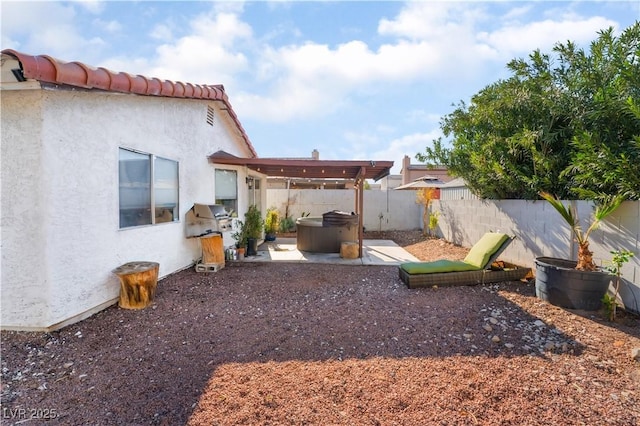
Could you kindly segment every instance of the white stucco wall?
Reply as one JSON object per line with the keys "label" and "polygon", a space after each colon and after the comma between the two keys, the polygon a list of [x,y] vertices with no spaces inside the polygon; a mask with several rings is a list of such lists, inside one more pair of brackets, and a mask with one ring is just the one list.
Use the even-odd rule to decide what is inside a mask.
{"label": "white stucco wall", "polygon": [[[214,166],[208,163],[207,156],[218,150],[224,150],[238,156],[248,156],[248,150],[235,131],[230,132],[225,115],[217,106],[213,127],[206,123],[207,101],[63,90],[33,90],[29,91],[2,91],[2,306],[0,324],[3,328],[44,329],[68,320],[74,320],[116,301],[119,293],[119,280],[110,271],[123,263],[139,260],[160,262],[160,277],[187,267],[200,257],[199,240],[185,238],[184,215],[194,202],[214,203]],[[119,199],[118,164],[120,146],[179,161],[179,221],[119,230]],[[246,208],[247,199],[244,168],[224,167],[238,170],[240,208]]]}
{"label": "white stucco wall", "polygon": [[5,318],[16,324],[44,324],[47,320],[47,302],[50,289],[47,280],[46,244],[47,238],[43,213],[45,207],[46,181],[39,171],[43,169],[44,155],[42,151],[41,134],[41,94],[38,90],[21,93],[3,92],[1,98],[2,119],[1,168],[1,204],[0,233],[2,240],[0,247],[1,253],[1,288],[0,286],[2,325]]}

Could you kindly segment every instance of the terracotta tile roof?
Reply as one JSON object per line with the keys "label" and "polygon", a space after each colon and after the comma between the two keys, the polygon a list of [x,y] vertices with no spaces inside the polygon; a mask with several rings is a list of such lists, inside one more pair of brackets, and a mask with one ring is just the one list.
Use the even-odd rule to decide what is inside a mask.
{"label": "terracotta tile roof", "polygon": [[10,49],[4,49],[0,53],[11,56],[20,62],[22,73],[25,78],[48,83],[65,85],[89,89],[95,89],[112,92],[127,93],[148,96],[200,99],[219,101],[225,105],[225,109],[236,125],[242,137],[253,156],[258,157],[255,150],[232,107],[222,85],[198,85],[146,77],[139,75],[133,75],[123,72],[114,72],[104,68],[95,68],[79,62],[64,62],[46,55],[33,56]]}

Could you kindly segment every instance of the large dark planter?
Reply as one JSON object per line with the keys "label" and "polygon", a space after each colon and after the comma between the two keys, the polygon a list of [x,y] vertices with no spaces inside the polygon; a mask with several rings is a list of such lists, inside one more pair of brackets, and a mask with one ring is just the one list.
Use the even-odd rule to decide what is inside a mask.
{"label": "large dark planter", "polygon": [[258,239],[254,238],[248,238],[247,241],[247,250],[246,255],[249,256],[256,256],[257,254]]}
{"label": "large dark planter", "polygon": [[556,306],[571,309],[578,309],[592,311],[598,310],[601,306],[603,297],[607,292],[611,278],[606,272],[598,271],[581,271],[575,269],[577,262],[568,260],[548,257],[539,257],[535,259],[536,269],[536,296]]}

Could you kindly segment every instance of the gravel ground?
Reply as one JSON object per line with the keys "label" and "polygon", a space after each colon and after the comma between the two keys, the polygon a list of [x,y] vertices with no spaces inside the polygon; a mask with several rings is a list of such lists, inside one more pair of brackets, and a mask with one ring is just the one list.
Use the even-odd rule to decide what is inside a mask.
{"label": "gravel ground", "polygon": [[[52,333],[2,332],[2,424],[99,425],[491,425],[640,425],[640,362],[633,357],[640,346],[640,319],[624,312],[615,323],[604,321],[601,313],[564,310],[535,299],[533,284],[521,282],[482,286],[408,290],[397,277],[397,267],[248,263],[235,262],[216,273],[195,273],[192,268],[161,279],[153,306],[141,311],[124,310],[114,306],[86,320]],[[366,238],[392,238],[420,259],[462,258],[467,250],[440,240],[425,240],[418,232],[366,233]]]}

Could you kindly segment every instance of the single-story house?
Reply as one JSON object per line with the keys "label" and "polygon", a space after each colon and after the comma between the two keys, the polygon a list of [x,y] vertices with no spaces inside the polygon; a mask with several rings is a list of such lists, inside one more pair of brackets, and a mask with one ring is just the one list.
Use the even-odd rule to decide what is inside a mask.
{"label": "single-story house", "polygon": [[214,152],[224,151],[242,158],[256,158],[257,154],[231,105],[223,86],[175,82],[92,67],[78,62],[64,62],[45,55],[34,56],[8,49],[1,52],[1,245],[1,329],[53,330],[87,317],[118,301],[119,279],[112,272],[114,268],[131,261],[151,261],[160,263],[159,277],[190,267],[201,255],[199,238],[186,238],[184,217],[194,203],[223,204],[241,217],[252,203],[265,210],[265,175],[242,166],[214,164],[207,158]]}

